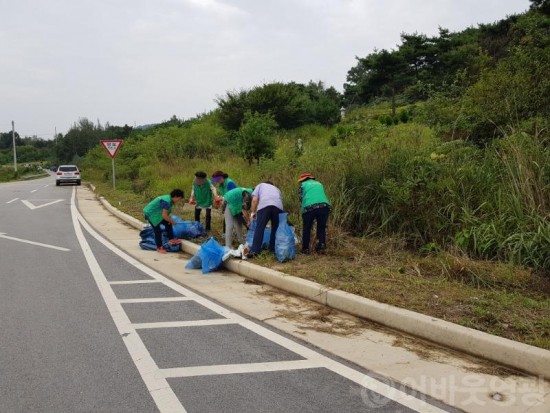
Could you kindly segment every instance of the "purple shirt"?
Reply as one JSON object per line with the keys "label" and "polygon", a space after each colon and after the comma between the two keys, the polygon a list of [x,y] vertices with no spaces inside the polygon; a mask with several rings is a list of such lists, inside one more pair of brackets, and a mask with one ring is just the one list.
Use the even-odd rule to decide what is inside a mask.
{"label": "purple shirt", "polygon": [[270,184],[265,183],[261,183],[256,186],[252,194],[253,196],[257,197],[259,201],[258,205],[257,210],[258,211],[268,206],[274,206],[282,210],[283,210],[282,196],[280,190],[276,187]]}

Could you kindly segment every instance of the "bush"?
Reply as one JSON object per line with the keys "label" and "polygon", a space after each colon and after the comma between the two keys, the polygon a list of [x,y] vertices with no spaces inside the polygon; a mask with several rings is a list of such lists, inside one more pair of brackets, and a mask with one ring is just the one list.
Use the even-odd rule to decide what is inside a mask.
{"label": "bush", "polygon": [[277,124],[271,114],[266,114],[252,113],[248,112],[245,116],[243,123],[237,134],[237,140],[239,149],[243,158],[251,164],[254,159],[259,166],[261,157],[268,158],[273,158],[276,146],[273,134]]}

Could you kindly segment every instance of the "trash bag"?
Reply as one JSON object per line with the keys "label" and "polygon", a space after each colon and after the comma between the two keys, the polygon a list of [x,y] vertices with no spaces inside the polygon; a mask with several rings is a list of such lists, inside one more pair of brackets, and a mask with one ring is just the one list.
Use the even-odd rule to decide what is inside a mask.
{"label": "trash bag", "polygon": [[202,262],[201,258],[198,253],[192,257],[185,266],[186,269],[200,269],[202,266]]}
{"label": "trash bag", "polygon": [[[153,228],[149,225],[144,228],[140,233],[141,239],[139,243],[140,247],[145,250],[151,250],[156,251],[157,248],[156,245]],[[165,250],[169,252],[175,252],[180,251],[182,245],[170,245],[168,237],[164,228],[161,224],[161,231],[162,243]]]}
{"label": "trash bag", "polygon": [[209,240],[202,244],[198,253],[202,261],[202,273],[205,274],[209,272],[217,270],[222,264],[222,260],[225,252],[222,246],[216,241],[214,237],[211,237]]}
{"label": "trash bag", "polygon": [[288,223],[287,220],[288,213],[280,213],[279,216],[279,225],[276,232],[275,245],[275,254],[279,262],[284,262],[295,258],[295,240],[293,232]]}
{"label": "trash bag", "polygon": [[246,235],[245,242],[248,246],[252,246],[255,232],[257,225],[257,220],[255,219],[253,219],[248,230]]}
{"label": "trash bag", "polygon": [[177,223],[173,227],[174,237],[182,239],[190,239],[199,237],[204,235],[205,231],[203,227],[200,222],[188,221],[184,220],[177,216],[173,215],[170,217]]}
{"label": "trash bag", "polygon": [[234,250],[229,249],[228,247],[224,247],[224,252],[223,261],[225,261],[229,258],[231,257],[238,258],[244,260],[246,260],[249,252],[249,248],[247,244],[240,244],[238,248]]}
{"label": "trash bag", "polygon": [[232,251],[229,247],[225,246],[223,246],[223,249],[224,253],[222,257],[222,261],[224,262],[232,256]]}
{"label": "trash bag", "polygon": [[[256,230],[257,224],[257,220],[253,219],[248,230],[245,240],[245,244],[249,246],[251,248],[253,244],[254,234]],[[264,233],[262,241],[261,249],[265,249],[269,247],[270,238],[271,234],[271,228],[269,227],[264,228]]]}

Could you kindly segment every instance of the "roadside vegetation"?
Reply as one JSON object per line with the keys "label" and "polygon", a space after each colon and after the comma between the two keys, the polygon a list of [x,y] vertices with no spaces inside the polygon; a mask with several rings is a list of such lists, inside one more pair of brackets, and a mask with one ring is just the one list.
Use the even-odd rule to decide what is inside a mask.
{"label": "roadside vegetation", "polygon": [[[550,71],[550,18],[544,2],[533,1],[533,9],[525,13],[457,33],[443,29],[433,39],[417,33],[402,35],[402,43],[394,50],[380,50],[357,60],[357,65],[350,69],[343,95],[321,83],[269,83],[247,90],[231,91],[218,98],[216,110],[186,120],[175,117],[160,124],[137,128],[96,125],[82,118],[56,144],[52,154],[57,162],[80,164],[84,177],[115,206],[141,220],[141,209],[151,198],[181,187],[188,198],[194,172],[224,170],[240,186],[250,187],[269,179],[281,189],[289,218],[300,235],[301,226],[296,179],[302,171],[312,172],[325,186],[333,207],[329,225],[327,254],[303,256],[282,265],[265,253],[256,262],[325,285],[550,350]],[[111,160],[97,142],[101,139],[125,139],[116,159],[116,191],[112,191]],[[214,214],[213,235],[221,239],[221,214]],[[185,219],[192,219],[192,208],[186,205],[175,212]]]}

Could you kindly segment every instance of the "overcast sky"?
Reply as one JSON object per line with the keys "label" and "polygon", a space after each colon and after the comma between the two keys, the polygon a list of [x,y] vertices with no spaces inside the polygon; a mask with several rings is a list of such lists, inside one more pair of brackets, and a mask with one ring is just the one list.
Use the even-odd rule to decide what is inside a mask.
{"label": "overcast sky", "polygon": [[342,91],[348,70],[356,64],[355,56],[364,57],[377,48],[393,49],[400,43],[400,32],[437,35],[439,26],[455,31],[482,23],[491,23],[529,8],[529,0],[93,0],[0,0],[0,132],[10,131],[12,119],[19,135],[52,139],[55,131],[65,133],[80,118],[116,125],[138,125],[161,122],[175,115],[185,119],[216,108],[215,98],[230,90],[248,89],[272,81],[308,83],[312,79]]}

